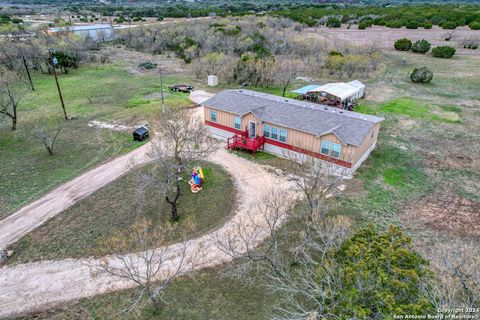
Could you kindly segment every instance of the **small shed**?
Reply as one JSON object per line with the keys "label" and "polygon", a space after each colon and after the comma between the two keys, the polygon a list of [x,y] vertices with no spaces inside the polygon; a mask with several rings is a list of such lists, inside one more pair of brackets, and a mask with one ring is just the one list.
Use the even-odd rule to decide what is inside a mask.
{"label": "small shed", "polygon": [[208,86],[218,86],[218,76],[214,75],[208,75]]}
{"label": "small shed", "polygon": [[149,137],[149,133],[148,129],[142,126],[142,127],[137,128],[133,133],[133,139],[136,141],[143,141]]}
{"label": "small shed", "polygon": [[347,84],[358,89],[358,92],[355,97],[359,99],[364,97],[366,89],[366,86],[361,82],[357,80],[354,80],[347,83]]}

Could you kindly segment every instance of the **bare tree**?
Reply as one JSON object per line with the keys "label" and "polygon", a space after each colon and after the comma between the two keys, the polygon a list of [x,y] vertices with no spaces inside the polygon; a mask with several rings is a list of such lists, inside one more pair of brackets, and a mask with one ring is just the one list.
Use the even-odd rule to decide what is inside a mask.
{"label": "bare tree", "polygon": [[276,61],[276,74],[275,74],[277,82],[281,85],[282,89],[282,96],[284,97],[288,88],[291,83],[297,76],[301,67],[302,67],[302,63],[298,60],[296,60],[291,57],[287,57],[285,58],[277,58]]}
{"label": "bare tree", "polygon": [[17,118],[18,114],[17,110],[20,99],[20,92],[18,92],[19,84],[20,80],[16,73],[5,69],[0,67],[0,115],[11,120],[12,124],[11,130],[16,130],[17,126]]}
{"label": "bare tree", "polygon": [[141,221],[131,227],[125,232],[103,242],[101,246],[103,253],[108,254],[101,259],[100,263],[91,264],[91,269],[95,274],[111,276],[132,283],[138,287],[138,295],[126,311],[132,311],[150,304],[158,310],[165,304],[164,292],[175,279],[196,267],[200,265],[199,255],[201,250],[189,251],[187,242],[183,241],[173,246],[165,247],[165,244],[175,229],[171,226],[155,226],[146,221]]}
{"label": "bare tree", "polygon": [[63,120],[53,121],[49,121],[45,119],[40,119],[34,124],[29,133],[33,139],[43,144],[45,147],[49,155],[54,156],[54,148],[58,138],[60,134],[63,129]]}
{"label": "bare tree", "polygon": [[[474,241],[463,239],[450,240],[449,238],[448,243],[440,242],[433,247],[431,245],[417,244],[421,251],[428,259],[432,267],[436,272],[436,280],[435,285],[430,289],[431,297],[431,301],[439,308],[474,308],[480,304],[480,250]],[[440,234],[436,238],[441,238]]]}
{"label": "bare tree", "polygon": [[338,249],[345,239],[350,236],[352,222],[346,217],[339,216],[334,218],[324,220],[315,227],[315,237],[309,237],[302,255],[295,257],[296,262],[294,266],[284,264],[278,273],[269,272],[269,281],[265,285],[280,297],[279,302],[276,307],[276,315],[271,318],[276,319],[334,319],[338,317],[328,311],[343,298],[338,294],[342,286],[337,266],[328,259],[328,253]]}
{"label": "bare tree", "polygon": [[336,266],[331,263],[326,263],[329,253],[336,249],[350,234],[352,222],[347,218],[340,216],[323,220],[314,226],[313,233],[305,240],[304,249],[292,265],[292,251],[288,249],[292,244],[292,238],[290,234],[279,231],[278,227],[287,217],[294,199],[282,192],[272,191],[267,196],[262,198],[258,205],[259,210],[254,212],[245,220],[238,222],[236,226],[237,231],[227,236],[217,236],[212,240],[220,250],[236,260],[226,271],[226,275],[240,278],[250,283],[259,278],[261,284],[276,294],[279,300],[277,314],[273,319],[315,319],[328,318],[327,307],[331,307],[330,303],[335,303],[341,284],[338,280],[339,276]]}
{"label": "bare tree", "polygon": [[154,185],[161,191],[167,201],[171,206],[172,219],[178,222],[179,216],[177,205],[181,194],[180,184],[182,177],[195,162],[205,160],[218,148],[218,144],[211,138],[207,129],[199,118],[192,116],[190,110],[186,109],[179,110],[171,110],[161,115],[158,122],[158,132],[160,139],[153,142],[148,154],[152,158],[154,165],[153,169],[145,172],[142,176],[142,181],[145,186]]}
{"label": "bare tree", "polygon": [[[282,264],[280,260],[279,247],[279,239],[276,232],[281,223],[287,218],[287,214],[295,200],[290,194],[279,191],[270,191],[268,194],[260,199],[257,205],[257,210],[251,210],[246,220],[240,221],[235,225],[236,231],[226,235],[216,235],[213,240],[216,245],[220,250],[238,261],[233,267],[235,275],[243,275],[253,269],[260,271],[266,268],[275,272],[279,272]],[[260,245],[264,238],[267,239]]]}
{"label": "bare tree", "polygon": [[318,222],[324,218],[329,209],[327,199],[332,196],[334,192],[338,192],[338,188],[345,174],[345,169],[328,162],[308,156],[299,155],[289,151],[285,153],[285,157],[290,160],[288,168],[288,179],[293,182],[302,193],[307,200],[308,206],[305,218],[306,225]]}

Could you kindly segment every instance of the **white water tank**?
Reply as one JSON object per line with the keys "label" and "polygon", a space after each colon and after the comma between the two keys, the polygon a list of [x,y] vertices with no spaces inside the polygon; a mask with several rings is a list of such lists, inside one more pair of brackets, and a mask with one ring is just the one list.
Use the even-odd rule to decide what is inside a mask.
{"label": "white water tank", "polygon": [[208,86],[218,86],[218,77],[215,75],[208,75]]}

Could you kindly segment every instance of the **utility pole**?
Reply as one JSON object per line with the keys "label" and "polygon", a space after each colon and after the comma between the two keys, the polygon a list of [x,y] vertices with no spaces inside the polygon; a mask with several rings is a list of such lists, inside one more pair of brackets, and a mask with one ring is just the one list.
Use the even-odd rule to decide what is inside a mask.
{"label": "utility pole", "polygon": [[161,91],[162,107],[162,112],[165,113],[166,111],[164,96],[163,85],[163,81],[162,72],[161,68],[159,68],[160,78],[160,87]]}
{"label": "utility pole", "polygon": [[54,51],[53,53],[49,48],[49,53],[53,71],[60,100],[63,111],[64,116],[65,120],[69,120],[68,115],[67,117],[66,109],[65,107],[63,98],[58,80],[55,66],[58,64],[58,60],[57,59],[54,55]]}
{"label": "utility pole", "polygon": [[22,54],[22,58],[24,66],[26,70],[27,75],[31,86],[32,91],[35,91],[33,83],[31,77],[28,67],[25,57]]}

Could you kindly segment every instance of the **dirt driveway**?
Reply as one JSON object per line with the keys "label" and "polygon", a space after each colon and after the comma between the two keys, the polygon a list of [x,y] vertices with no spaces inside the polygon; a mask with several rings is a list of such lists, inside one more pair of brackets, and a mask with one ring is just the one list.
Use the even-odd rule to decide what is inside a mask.
{"label": "dirt driveway", "polygon": [[[137,164],[141,164],[147,161],[146,153],[149,145],[147,144],[131,152],[102,165],[82,175],[59,187],[51,192],[0,221],[0,248],[5,248],[10,244],[18,240],[24,235],[42,224],[50,218],[63,211],[79,200],[87,196],[126,173],[129,169],[129,163],[133,162]],[[200,90],[190,93],[190,99],[194,102],[199,104],[213,96],[213,94]],[[203,118],[203,108],[199,107],[195,111],[196,116]]]}
{"label": "dirt driveway", "polygon": [[[31,311],[47,309],[58,303],[131,287],[133,284],[105,275],[93,275],[91,266],[98,264],[100,260],[96,260],[92,259],[69,259],[58,261],[47,261],[0,268],[0,317],[7,317]],[[294,187],[282,178],[263,169],[260,165],[227,152],[222,148],[208,160],[223,166],[232,177],[237,189],[237,208],[235,216],[220,228],[211,233],[189,241],[187,257],[195,256],[202,252],[200,264],[197,260],[195,268],[201,268],[213,266],[229,261],[231,258],[219,249],[212,241],[212,237],[226,238],[240,240],[238,225],[250,217],[254,217],[262,224],[261,214],[256,212],[256,203],[273,188],[288,193],[294,192]],[[91,185],[90,180],[77,180],[77,187],[82,190],[81,182],[85,188]],[[177,259],[162,270],[162,274],[168,274],[177,263]],[[173,254],[180,249],[178,244],[167,247],[169,251]],[[111,261],[115,264],[121,262],[110,256]],[[238,250],[242,251],[241,241],[234,241],[239,245]],[[257,238],[258,243],[267,235],[263,235]],[[67,197],[67,192],[65,200],[69,202],[73,200]],[[55,210],[59,210],[62,205],[58,205]],[[60,198],[54,202],[62,202]]]}
{"label": "dirt driveway", "polygon": [[[34,311],[48,309],[59,303],[91,296],[111,291],[125,289],[135,285],[104,274],[99,275],[92,273],[92,267],[100,263],[101,259],[87,258],[85,259],[69,259],[54,261],[45,261],[0,268],[0,318],[13,316]],[[253,162],[234,155],[221,148],[208,160],[224,167],[234,180],[237,191],[237,208],[234,217],[222,226],[209,234],[188,241],[187,260],[196,260],[194,269],[209,267],[230,261],[232,258],[216,247],[212,239],[228,239],[237,246],[239,252],[244,250],[240,240],[241,232],[247,232],[252,225],[245,222],[250,220],[262,225],[266,223],[255,205],[272,190],[291,194],[295,193],[293,184],[265,169]],[[96,168],[60,187],[10,216],[0,222],[0,246],[16,241],[22,236],[82,198],[89,195],[99,188],[114,180],[129,169],[128,163],[132,158],[139,164],[147,161],[148,144],[130,153]],[[175,258],[161,270],[162,276],[168,275],[178,264],[180,255],[176,254],[180,249],[180,244],[165,247]],[[212,96],[205,92],[192,92],[192,101],[200,103]],[[256,244],[266,238],[268,234],[260,234],[255,238]],[[121,262],[114,257],[104,257],[117,266]],[[202,108],[198,108],[198,115],[203,115]],[[246,228],[240,230],[239,225]]]}
{"label": "dirt driveway", "polygon": [[42,224],[50,218],[61,212],[79,200],[91,194],[103,186],[111,182],[125,173],[129,170],[128,165],[132,160],[139,164],[147,162],[146,155],[148,143],[131,152],[106,163],[70,181],[0,221],[0,248],[5,248],[7,245],[16,241],[29,232]]}

